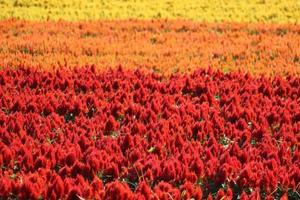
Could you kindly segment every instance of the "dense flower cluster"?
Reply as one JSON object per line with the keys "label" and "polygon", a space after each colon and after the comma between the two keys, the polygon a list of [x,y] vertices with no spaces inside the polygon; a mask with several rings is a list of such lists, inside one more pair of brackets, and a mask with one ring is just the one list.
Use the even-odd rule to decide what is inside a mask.
{"label": "dense flower cluster", "polygon": [[96,64],[101,70],[121,64],[128,69],[138,67],[169,75],[175,72],[192,72],[199,67],[206,67],[210,66],[216,69],[220,69],[225,72],[236,71],[250,72],[251,74],[282,75],[300,75],[300,26],[291,24],[285,25],[267,24],[226,23],[210,24],[179,20],[161,20],[145,21],[141,20],[121,21],[72,22],[27,22],[16,20],[0,21],[0,67],[22,66],[49,69],[60,66],[64,68],[89,64]]}
{"label": "dense flower cluster", "polygon": [[53,0],[49,1],[33,0],[0,0],[0,6],[1,10],[0,15],[0,19],[5,19],[13,17],[20,19],[35,20],[56,20],[61,19],[71,21],[85,20],[118,19],[147,19],[160,18],[177,19],[179,18],[210,22],[236,21],[251,22],[268,22],[299,23],[300,16],[299,7],[299,2],[296,0],[260,0],[252,1],[230,0],[223,1],[221,0],[213,0],[209,1],[203,0],[187,0],[183,1],[179,0],[153,0],[149,1],[143,0],[112,0],[108,1],[74,0]]}
{"label": "dense flower cluster", "polygon": [[67,69],[54,72],[39,72],[32,69],[4,69],[0,71],[0,196],[4,198],[33,199],[130,199],[134,200],[153,199],[238,199],[297,199],[299,194],[300,170],[300,153],[299,149],[300,133],[300,79],[293,77],[256,78],[238,73],[225,74],[209,70],[199,70],[190,75],[174,75],[167,79],[155,74],[117,70],[97,73],[94,66],[67,71]]}

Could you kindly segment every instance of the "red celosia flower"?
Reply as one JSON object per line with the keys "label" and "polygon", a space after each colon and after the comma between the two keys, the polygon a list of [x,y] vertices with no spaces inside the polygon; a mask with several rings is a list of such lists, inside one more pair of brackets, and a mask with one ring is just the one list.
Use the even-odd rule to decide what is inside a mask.
{"label": "red celosia flower", "polygon": [[134,196],[132,192],[129,187],[125,184],[118,182],[115,182],[108,184],[105,192],[104,199],[107,200],[130,200],[134,198]]}
{"label": "red celosia flower", "polygon": [[[300,80],[296,77],[267,79],[262,77],[256,78],[238,73],[223,74],[219,72],[200,70],[190,75],[181,76],[177,75],[165,80],[157,74],[148,75],[139,71],[135,73],[120,70],[95,73],[91,68],[79,68],[72,71],[61,69],[54,73],[21,68],[14,70],[6,69],[0,70],[0,77],[4,76],[5,82],[0,89],[0,153],[0,195],[5,198],[15,195],[22,199],[34,199],[38,198],[53,199],[93,198],[98,199],[190,199],[212,198],[212,193],[223,183],[228,187],[217,192],[218,198],[230,199],[240,194],[241,198],[258,199],[262,188],[268,194],[267,198],[273,197],[270,193],[280,185],[284,188],[296,189],[300,180],[299,162],[300,156],[298,145],[300,125],[297,119]],[[253,190],[249,196],[243,192],[247,187]],[[205,189],[202,195],[201,184]],[[237,195],[236,185],[240,188]]]}
{"label": "red celosia flower", "polygon": [[66,164],[70,167],[74,164],[77,158],[76,159],[76,155],[75,152],[70,152],[66,157]]}

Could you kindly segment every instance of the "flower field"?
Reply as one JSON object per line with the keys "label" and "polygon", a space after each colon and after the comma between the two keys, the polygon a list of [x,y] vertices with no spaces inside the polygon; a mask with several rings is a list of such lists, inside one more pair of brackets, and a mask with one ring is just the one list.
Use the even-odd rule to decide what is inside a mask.
{"label": "flower field", "polygon": [[9,20],[0,22],[0,40],[1,44],[0,51],[0,64],[7,67],[23,65],[43,69],[54,69],[62,66],[70,68],[94,63],[100,69],[114,68],[120,64],[129,69],[139,67],[166,75],[179,72],[181,73],[192,72],[200,66],[205,67],[211,66],[215,69],[219,69],[226,73],[232,71],[248,72],[252,74],[264,74],[269,76],[280,75],[300,75],[300,25],[276,25],[228,23],[218,24],[199,23],[186,21],[144,21],[140,20],[128,21],[72,22],[29,22]]}
{"label": "flower field", "polygon": [[275,0],[243,1],[239,0],[179,1],[114,0],[110,1],[41,0],[0,0],[0,200],[202,200],[241,200],[300,200],[300,25],[300,2],[296,0],[281,1]]}
{"label": "flower field", "polygon": [[41,196],[50,199],[64,198],[73,199],[78,195],[86,198],[125,199],[169,199],[170,194],[173,199],[210,198],[234,198],[238,195],[244,200],[248,194],[255,200],[261,194],[271,199],[277,195],[291,195],[299,187],[300,175],[300,154],[298,150],[300,127],[300,79],[290,77],[285,80],[278,78],[272,80],[263,78],[254,78],[248,75],[214,73],[210,70],[200,70],[189,76],[172,76],[168,81],[155,74],[144,74],[138,71],[126,72],[121,69],[97,74],[94,67],[84,69],[77,69],[75,74],[69,71],[60,70],[53,74],[26,69],[10,70],[3,70],[0,75],[2,99],[0,121],[1,126],[0,161],[1,169],[0,196],[7,197],[16,194],[25,199],[37,199]]}
{"label": "flower field", "polygon": [[300,15],[300,4],[299,0],[228,0],[213,0],[209,1],[203,0],[186,0],[182,1],[176,0],[172,1],[166,0],[111,0],[109,1],[81,0],[0,0],[0,7],[3,12],[0,13],[0,18],[14,18],[32,20],[56,20],[63,19],[68,21],[108,19],[144,19],[148,20],[155,19],[186,19],[199,21],[216,22],[230,21],[241,22],[255,22],[259,21],[263,22],[290,23],[299,23]]}

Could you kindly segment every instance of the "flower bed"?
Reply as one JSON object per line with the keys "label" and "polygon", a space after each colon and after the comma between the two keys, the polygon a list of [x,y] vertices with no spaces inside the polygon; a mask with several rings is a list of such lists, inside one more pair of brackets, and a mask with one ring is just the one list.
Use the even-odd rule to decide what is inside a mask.
{"label": "flower bed", "polygon": [[254,77],[237,73],[225,74],[211,70],[199,70],[189,75],[173,75],[167,79],[155,74],[150,74],[139,71],[125,71],[120,68],[112,71],[97,72],[94,66],[71,70],[59,70],[55,72],[39,72],[32,69],[4,69],[0,71],[0,167],[0,195],[4,198],[35,199],[184,199],[238,199],[255,199],[259,198],[274,199],[299,198],[300,166],[299,138],[300,134],[300,79],[295,77],[273,78]]}

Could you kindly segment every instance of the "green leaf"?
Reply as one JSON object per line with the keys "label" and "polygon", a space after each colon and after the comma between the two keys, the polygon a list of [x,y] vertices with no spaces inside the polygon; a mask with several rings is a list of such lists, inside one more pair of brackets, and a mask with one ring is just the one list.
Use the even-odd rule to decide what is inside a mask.
{"label": "green leaf", "polygon": [[10,179],[14,180],[18,177],[17,176],[16,174],[12,174],[11,176],[10,174]]}
{"label": "green leaf", "polygon": [[113,131],[110,132],[110,137],[115,138],[117,138],[119,134],[117,133],[119,132]]}
{"label": "green leaf", "polygon": [[255,139],[251,139],[250,143],[252,146],[256,145],[256,140]]}
{"label": "green leaf", "polygon": [[220,137],[219,142],[219,143],[225,147],[225,148],[229,148],[228,147],[231,142],[231,140],[224,135]]}
{"label": "green leaf", "polygon": [[154,152],[156,148],[154,147],[152,147],[147,150],[149,153],[153,153]]}
{"label": "green leaf", "polygon": [[217,94],[214,96],[215,100],[218,100],[216,101],[220,100],[220,98],[219,94]]}
{"label": "green leaf", "polygon": [[53,144],[55,141],[55,139],[50,139],[50,137],[47,137],[46,139],[49,144]]}

